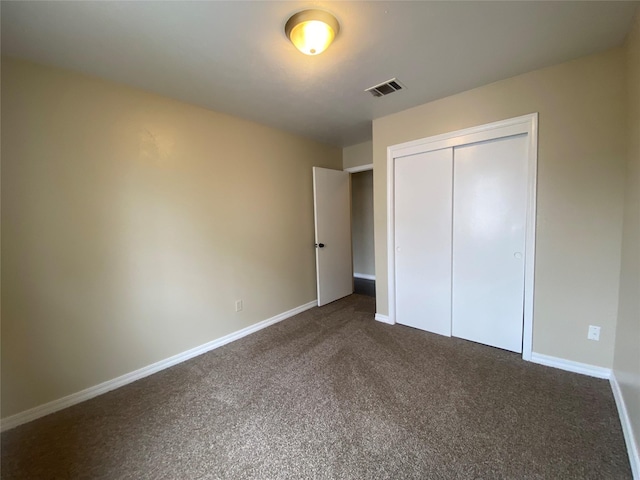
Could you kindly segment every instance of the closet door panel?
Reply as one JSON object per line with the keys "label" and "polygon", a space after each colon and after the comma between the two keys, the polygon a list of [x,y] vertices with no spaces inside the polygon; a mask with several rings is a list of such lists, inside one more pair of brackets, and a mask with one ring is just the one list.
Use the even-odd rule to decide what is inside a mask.
{"label": "closet door panel", "polygon": [[395,159],[395,213],[396,322],[446,336],[451,336],[451,262],[453,150],[448,148]]}
{"label": "closet door panel", "polygon": [[454,148],[453,234],[452,331],[454,336],[516,352],[522,352],[526,212],[527,204],[527,176],[526,165],[528,142],[526,134]]}

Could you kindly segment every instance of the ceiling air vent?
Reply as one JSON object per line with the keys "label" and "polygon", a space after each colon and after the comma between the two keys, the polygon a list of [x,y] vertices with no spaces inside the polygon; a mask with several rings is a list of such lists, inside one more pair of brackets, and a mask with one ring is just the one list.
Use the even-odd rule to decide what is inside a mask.
{"label": "ceiling air vent", "polygon": [[395,78],[392,79],[375,86],[367,88],[365,91],[371,93],[375,97],[381,97],[406,88]]}

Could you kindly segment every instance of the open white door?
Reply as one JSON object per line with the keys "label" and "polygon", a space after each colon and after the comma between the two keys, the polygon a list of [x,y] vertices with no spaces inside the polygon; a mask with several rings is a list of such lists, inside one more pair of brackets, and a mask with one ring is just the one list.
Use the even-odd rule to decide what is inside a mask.
{"label": "open white door", "polygon": [[350,181],[349,172],[313,167],[314,212],[315,223],[316,263],[318,305],[321,306],[353,293],[350,203]]}

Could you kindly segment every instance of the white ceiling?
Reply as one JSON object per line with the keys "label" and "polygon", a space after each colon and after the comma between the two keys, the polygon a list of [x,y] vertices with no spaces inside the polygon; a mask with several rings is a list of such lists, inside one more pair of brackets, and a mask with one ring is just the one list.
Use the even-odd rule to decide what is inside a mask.
{"label": "white ceiling", "polygon": [[[621,45],[640,2],[421,2],[379,1],[360,2],[266,1],[242,2],[166,2],[162,1],[118,2],[1,2],[2,53],[93,75],[134,86],[218,111],[225,112],[343,147],[370,139],[372,119],[481,85]],[[284,35],[284,24],[291,14],[308,7],[322,8],[335,14],[342,28],[334,44],[320,56],[308,57],[298,52]],[[396,76],[408,89],[379,99],[365,93],[363,89]]]}

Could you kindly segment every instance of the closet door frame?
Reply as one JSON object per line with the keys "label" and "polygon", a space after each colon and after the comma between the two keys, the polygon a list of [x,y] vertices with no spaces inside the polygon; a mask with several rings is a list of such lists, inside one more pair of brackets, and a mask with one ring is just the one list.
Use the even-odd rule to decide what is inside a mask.
{"label": "closet door frame", "polygon": [[387,241],[388,275],[389,323],[396,324],[396,310],[395,207],[394,203],[395,193],[395,159],[439,149],[459,146],[521,134],[528,134],[527,183],[527,198],[525,248],[525,265],[523,319],[523,340],[522,359],[531,361],[532,349],[535,247],[537,166],[538,122],[538,112],[526,115],[465,129],[390,146],[387,149]]}

